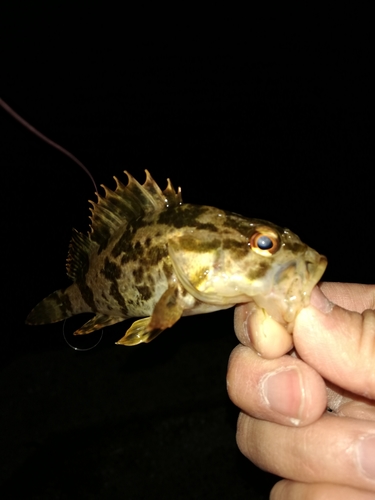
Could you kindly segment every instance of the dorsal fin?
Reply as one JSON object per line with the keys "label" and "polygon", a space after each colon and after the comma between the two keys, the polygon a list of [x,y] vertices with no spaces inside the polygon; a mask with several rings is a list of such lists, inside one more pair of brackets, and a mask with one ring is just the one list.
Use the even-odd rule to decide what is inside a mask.
{"label": "dorsal fin", "polygon": [[167,187],[163,192],[153,179],[146,169],[146,179],[143,186],[126,171],[125,172],[128,178],[128,184],[125,186],[114,176],[117,186],[115,191],[110,190],[106,186],[101,185],[106,193],[104,197],[96,193],[98,199],[97,203],[90,201],[92,205],[91,212],[91,230],[89,234],[90,241],[97,242],[101,248],[114,233],[117,229],[128,222],[148,213],[161,211],[165,209],[172,208],[182,204],[181,192],[180,187],[176,193],[169,179],[167,179]]}
{"label": "dorsal fin", "polygon": [[89,265],[89,256],[94,248],[98,248],[95,242],[91,241],[89,237],[73,229],[72,237],[69,246],[68,255],[66,263],[67,276],[75,282],[80,280],[85,275]]}
{"label": "dorsal fin", "polygon": [[125,171],[129,183],[125,186],[114,176],[117,186],[115,192],[102,185],[105,192],[104,198],[96,192],[98,199],[97,203],[90,201],[92,205],[91,212],[91,230],[87,236],[74,229],[70,243],[66,265],[68,277],[74,281],[78,281],[85,276],[88,268],[90,255],[94,250],[99,251],[101,247],[105,247],[108,240],[118,228],[132,220],[148,213],[160,211],[178,206],[182,204],[181,192],[180,187],[176,192],[168,178],[166,190],[162,191],[146,169],[146,180],[143,185],[139,184],[129,173]]}

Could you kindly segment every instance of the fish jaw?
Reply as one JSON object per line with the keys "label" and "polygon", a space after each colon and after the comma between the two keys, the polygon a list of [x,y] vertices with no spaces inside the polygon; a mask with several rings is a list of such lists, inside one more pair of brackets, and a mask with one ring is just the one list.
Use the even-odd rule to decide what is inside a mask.
{"label": "fish jaw", "polygon": [[267,314],[278,322],[286,327],[287,331],[292,333],[295,319],[300,310],[309,305],[311,292],[314,287],[320,280],[327,266],[327,258],[309,247],[306,247],[306,252],[296,259],[286,263],[279,269],[273,270],[277,272],[270,272],[268,276],[264,278],[264,284],[266,289],[267,284],[273,283],[267,292],[265,289],[257,295],[253,296],[253,300],[257,306],[265,310]]}

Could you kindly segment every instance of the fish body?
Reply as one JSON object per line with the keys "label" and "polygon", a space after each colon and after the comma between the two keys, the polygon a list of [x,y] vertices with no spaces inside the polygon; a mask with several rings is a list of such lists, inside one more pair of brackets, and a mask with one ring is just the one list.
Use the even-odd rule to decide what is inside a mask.
{"label": "fish body", "polygon": [[309,303],[311,290],[321,277],[327,264],[327,259],[306,245],[291,231],[259,219],[251,219],[213,207],[183,204],[180,189],[176,192],[169,181],[166,189],[162,191],[146,170],[146,181],[142,186],[129,173],[126,187],[115,178],[118,187],[114,192],[103,186],[106,196],[98,196],[97,203],[92,202],[91,230],[87,236],[74,230],[67,261],[67,272],[73,283],[70,287],[54,292],[35,307],[26,320],[30,324],[52,323],[87,311],[96,315],[79,329],[75,334],[85,334],[130,318],[143,318],[134,322],[118,344],[133,345],[151,340],[183,316],[205,313],[227,308],[236,304],[253,301],[267,313],[291,331],[296,314]]}

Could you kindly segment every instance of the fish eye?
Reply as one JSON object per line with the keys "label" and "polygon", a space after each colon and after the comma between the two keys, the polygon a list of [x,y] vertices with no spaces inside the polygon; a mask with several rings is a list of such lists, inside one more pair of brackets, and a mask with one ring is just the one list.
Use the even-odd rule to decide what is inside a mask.
{"label": "fish eye", "polygon": [[267,236],[265,235],[261,235],[257,240],[257,244],[258,248],[264,250],[268,250],[272,248],[273,247],[273,243],[271,239]]}
{"label": "fish eye", "polygon": [[276,233],[270,229],[266,228],[259,228],[258,231],[253,234],[250,240],[250,244],[252,249],[257,253],[264,256],[269,256],[274,254],[278,250],[280,246],[279,239]]}

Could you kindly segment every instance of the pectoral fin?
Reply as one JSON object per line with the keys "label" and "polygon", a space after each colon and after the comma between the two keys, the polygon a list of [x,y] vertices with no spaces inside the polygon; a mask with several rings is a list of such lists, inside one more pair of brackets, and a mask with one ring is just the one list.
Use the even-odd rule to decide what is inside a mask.
{"label": "pectoral fin", "polygon": [[164,293],[156,305],[153,312],[152,316],[135,321],[127,331],[124,337],[117,342],[117,344],[126,345],[135,345],[143,342],[147,343],[155,338],[164,330],[172,326],[179,320],[183,312],[183,308],[181,304],[179,304],[177,297],[177,287],[169,287]]}
{"label": "pectoral fin", "polygon": [[129,346],[136,345],[143,342],[149,342],[158,335],[162,332],[162,330],[154,331],[149,331],[149,325],[152,317],[147,317],[142,319],[135,321],[127,331],[124,337],[119,340],[116,344],[125,345]]}
{"label": "pectoral fin", "polygon": [[74,332],[74,335],[81,335],[90,333],[97,330],[117,323],[123,321],[127,318],[119,317],[112,317],[102,314],[98,314],[92,318],[87,322],[80,328]]}

